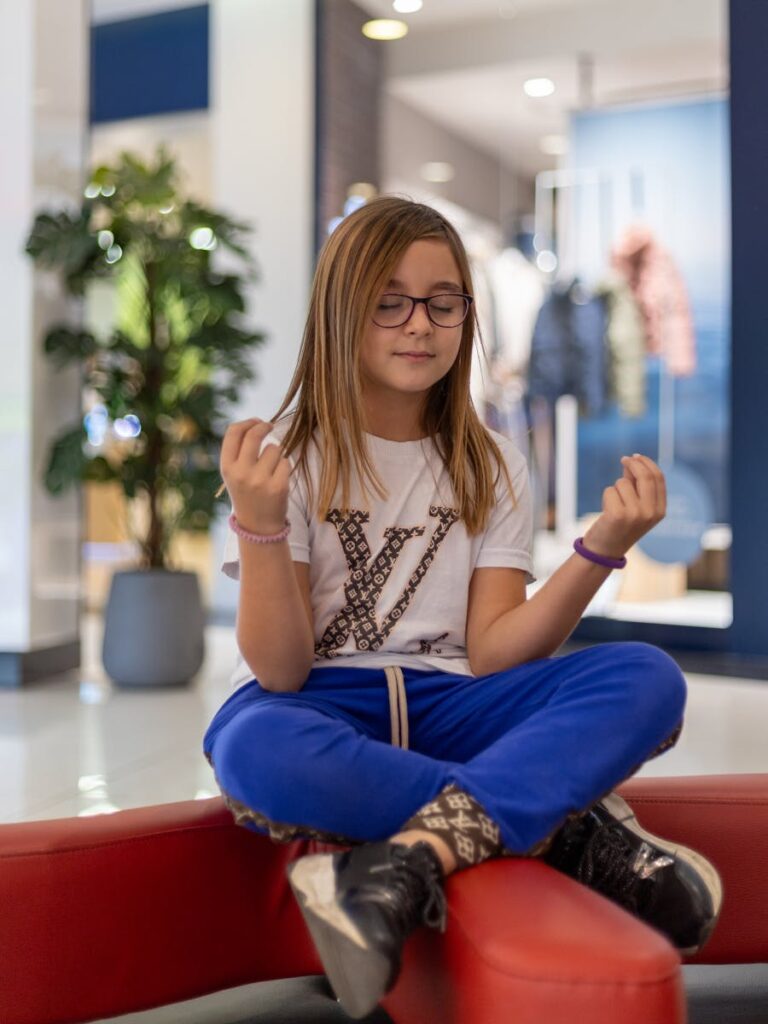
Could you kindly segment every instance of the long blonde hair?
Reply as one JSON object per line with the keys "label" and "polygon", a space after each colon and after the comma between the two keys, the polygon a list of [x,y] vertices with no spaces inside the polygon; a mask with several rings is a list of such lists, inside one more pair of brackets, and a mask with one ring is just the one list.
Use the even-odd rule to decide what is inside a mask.
{"label": "long blonde hair", "polygon": [[[383,195],[368,202],[341,221],[322,247],[315,271],[301,348],[294,374],[282,404],[271,420],[275,423],[299,392],[296,409],[286,414],[294,417],[281,444],[285,457],[300,447],[299,466],[312,488],[307,466],[307,451],[313,435],[320,451],[321,470],[317,511],[320,522],[325,522],[341,476],[343,509],[348,509],[350,473],[353,466],[366,494],[365,479],[369,478],[381,499],[387,496],[366,449],[362,417],[359,351],[373,304],[407,248],[418,239],[438,239],[447,242],[460,272],[463,291],[473,296],[470,266],[463,243],[453,226],[435,209],[399,196]],[[503,454],[478,417],[470,396],[470,375],[475,334],[485,352],[473,304],[463,326],[459,352],[449,372],[431,388],[426,400],[422,426],[432,438],[447,469],[453,488],[458,511],[470,536],[483,532],[496,501],[495,487],[501,467],[514,504],[516,500]],[[490,454],[496,459],[497,471],[493,480]]]}

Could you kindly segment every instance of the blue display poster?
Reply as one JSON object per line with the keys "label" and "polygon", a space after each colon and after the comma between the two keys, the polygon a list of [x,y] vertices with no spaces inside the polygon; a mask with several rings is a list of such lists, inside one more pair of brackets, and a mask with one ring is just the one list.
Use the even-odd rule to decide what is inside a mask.
{"label": "blue display poster", "polygon": [[638,542],[638,547],[649,557],[660,563],[693,563],[701,553],[703,535],[713,521],[713,503],[706,485],[699,475],[691,469],[680,464],[662,467],[665,477],[667,496],[667,513],[664,519]]}

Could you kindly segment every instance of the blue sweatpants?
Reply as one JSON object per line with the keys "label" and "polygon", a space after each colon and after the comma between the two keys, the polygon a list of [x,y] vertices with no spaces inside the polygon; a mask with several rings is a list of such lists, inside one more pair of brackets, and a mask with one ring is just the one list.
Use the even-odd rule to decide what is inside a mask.
{"label": "blue sweatpants", "polygon": [[507,853],[529,854],[571,815],[585,810],[678,739],[687,694],[685,680],[676,662],[659,648],[640,642],[603,643],[565,656],[533,661],[501,672],[475,677],[424,670],[328,666],[312,670],[300,692],[275,693],[264,690],[255,679],[234,692],[216,713],[205,734],[203,747],[226,801],[240,825],[283,841],[304,836],[352,843],[383,840],[397,833],[407,820],[451,782],[473,796],[498,825]]}

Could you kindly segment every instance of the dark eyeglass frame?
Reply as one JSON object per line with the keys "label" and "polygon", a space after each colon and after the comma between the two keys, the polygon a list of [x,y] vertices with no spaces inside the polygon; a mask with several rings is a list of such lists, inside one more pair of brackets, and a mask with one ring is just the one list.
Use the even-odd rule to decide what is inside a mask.
{"label": "dark eyeglass frame", "polygon": [[[458,292],[441,293],[426,297],[416,297],[400,293],[387,292],[381,295],[380,300],[389,296],[410,299],[411,307],[406,317],[400,323],[383,325],[378,323],[372,314],[373,323],[384,329],[396,328],[405,324],[410,320],[418,303],[424,303],[427,316],[431,323],[444,329],[450,329],[462,325],[469,314],[474,298],[473,296]],[[435,321],[430,313],[429,302],[443,297],[460,297],[467,300],[465,314],[459,322],[448,327]]]}

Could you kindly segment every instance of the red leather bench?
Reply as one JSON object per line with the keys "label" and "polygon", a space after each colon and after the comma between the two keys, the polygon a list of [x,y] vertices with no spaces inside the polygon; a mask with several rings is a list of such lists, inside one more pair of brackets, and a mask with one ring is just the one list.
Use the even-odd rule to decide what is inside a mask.
{"label": "red leather bench", "polygon": [[[235,825],[219,797],[127,810],[108,815],[0,825],[0,1020],[5,1024],[72,1024],[163,1005],[252,982],[323,973],[284,875],[287,862],[305,852],[332,848],[306,840],[281,846]],[[445,934],[421,928],[407,942],[401,979],[382,1005],[396,1024],[544,1024],[584,1022],[591,1024],[683,1024],[686,1013],[679,954],[663,937],[599,895],[534,859],[497,859],[448,878],[449,925]],[[764,894],[768,856],[768,774],[632,779],[619,789],[648,829],[701,851],[717,865],[725,884],[721,919],[707,947],[690,963],[768,963],[768,899]]]}

